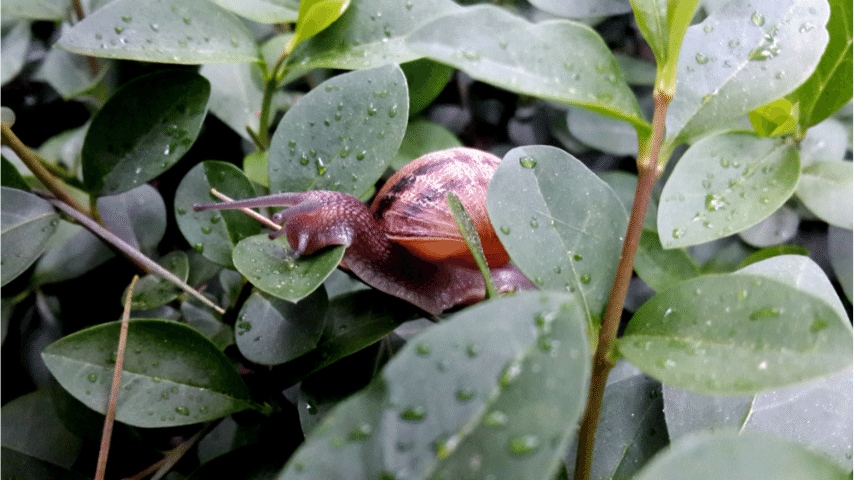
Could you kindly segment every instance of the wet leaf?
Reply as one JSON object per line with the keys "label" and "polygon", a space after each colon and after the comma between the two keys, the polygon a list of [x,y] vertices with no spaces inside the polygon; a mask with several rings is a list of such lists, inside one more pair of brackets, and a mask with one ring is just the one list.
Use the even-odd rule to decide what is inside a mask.
{"label": "wet leaf", "polygon": [[102,61],[97,64],[98,68],[93,73],[91,59],[84,56],[74,54],[58,49],[49,49],[42,64],[33,77],[51,85],[66,101],[83,94],[96,86],[110,70],[111,66],[108,61]]}
{"label": "wet leaf", "polygon": [[115,234],[134,247],[147,251],[155,249],[162,239],[166,230],[166,210],[164,201],[159,192],[150,185],[144,184],[135,188],[116,195],[103,196],[97,199],[97,205],[99,213],[105,225]]}
{"label": "wet leaf", "polygon": [[[163,427],[198,423],[222,417],[251,407],[248,388],[235,370],[229,359],[209,341],[191,327],[172,321],[152,319],[135,319],[130,321],[124,367],[115,420],[134,426],[145,427]],[[48,368],[60,384],[77,399],[98,412],[105,413],[114,368],[116,343],[119,335],[120,321],[94,326],[65,337],[51,344],[42,351],[42,357]]]}
{"label": "wet leaf", "polygon": [[669,449],[652,460],[635,478],[642,480],[669,478],[685,478],[686,472],[691,472],[690,479],[744,478],[776,478],[785,479],[814,478],[842,480],[849,477],[847,472],[823,455],[814,452],[795,442],[768,435],[752,433],[721,432],[713,434],[704,433],[686,437],[672,445]]}
{"label": "wet leaf", "polygon": [[739,0],[730,3],[710,14],[702,23],[689,27],[685,35],[677,64],[676,91],[668,109],[666,121],[667,141],[676,143],[708,133],[753,109],[778,99],[801,84],[813,72],[827,44],[828,34],[825,28],[830,11],[826,2],[819,0],[794,1],[790,0],[753,6],[745,0]]}
{"label": "wet leaf", "polygon": [[[131,309],[136,310],[149,310],[172,301],[181,294],[182,290],[171,282],[155,274],[148,274],[139,279],[135,287],[131,301]],[[189,272],[189,263],[186,254],[180,251],[173,251],[162,258],[158,263],[183,281],[187,280]],[[127,288],[120,298],[126,298]]]}
{"label": "wet leaf", "polygon": [[273,137],[269,153],[269,179],[271,192],[298,192],[312,189],[340,191],[358,197],[373,186],[395,154],[405,133],[408,113],[408,95],[405,77],[397,64],[383,67],[346,73],[321,83],[289,109],[277,128]]}
{"label": "wet leaf", "polygon": [[82,149],[82,167],[85,186],[91,194],[108,195],[126,191],[150,180],[167,170],[184,155],[197,138],[207,111],[210,86],[207,80],[195,73],[186,71],[168,70],[139,77],[128,83],[112,96],[94,118],[87,132]]}
{"label": "wet leaf", "polygon": [[[587,26],[569,21],[555,21],[532,24],[498,7],[477,5],[443,17],[423,26],[409,37],[407,42],[410,47],[428,57],[463,70],[474,78],[511,91],[580,106],[628,122],[641,132],[649,132],[649,126],[643,119],[636,99],[626,83],[621,70],[599,35]],[[568,44],[573,45],[571,49],[561,47]]]}
{"label": "wet leaf", "polygon": [[2,286],[7,284],[29,268],[39,257],[44,251],[50,238],[54,233],[59,220],[59,216],[48,202],[33,194],[5,186],[0,188],[2,211],[0,218],[2,246],[0,250],[0,265],[2,265]]}
{"label": "wet leaf", "polygon": [[321,284],[338,265],[343,257],[345,246],[337,246],[323,249],[313,254],[296,258],[290,253],[285,239],[270,240],[266,234],[261,234],[242,239],[234,249],[233,256],[235,266],[250,282],[261,290],[274,296],[292,302],[296,302],[308,296]]}
{"label": "wet leaf", "polygon": [[462,146],[460,140],[451,132],[439,124],[423,119],[414,119],[408,123],[405,135],[396,155],[392,161],[391,166],[394,170],[398,170],[407,164],[423,155],[436,151]]}
{"label": "wet leaf", "polygon": [[[98,57],[115,58],[153,62],[187,64],[256,62],[259,58],[254,39],[237,17],[212,2],[205,0],[117,0],[100,8],[75,25],[61,36],[56,46],[73,53]],[[149,101],[157,96],[143,96]]]}
{"label": "wet leaf", "polygon": [[260,23],[292,23],[296,21],[298,17],[299,7],[299,0],[211,0],[215,3],[224,8],[241,16]]}
{"label": "wet leaf", "polygon": [[638,156],[638,144],[637,133],[630,124],[581,108],[570,108],[567,114],[567,123],[569,132],[581,142],[597,150],[619,156]]}
{"label": "wet leaf", "polygon": [[694,245],[730,235],[744,230],[758,223],[776,211],[792,194],[798,181],[800,167],[797,150],[780,139],[765,139],[742,133],[729,133],[705,138],[692,145],[679,160],[662,191],[658,219],[658,232],[665,249]]}
{"label": "wet leaf", "polygon": [[324,330],[324,321],[328,304],[327,294],[323,288],[319,288],[310,295],[296,303],[289,302],[258,293],[253,293],[242,307],[236,323],[236,343],[242,355],[252,362],[264,365],[277,365],[301,356],[315,348]]}
{"label": "wet leaf", "polygon": [[[339,18],[346,9],[351,0],[301,0],[299,6],[299,16],[293,37],[289,40],[289,45],[295,46],[307,39],[312,37],[328,27],[332,23]],[[285,48],[292,51],[292,48]]]}
{"label": "wet leaf", "polygon": [[210,194],[211,187],[236,200],[255,197],[255,191],[251,183],[238,168],[229,163],[216,161],[205,161],[192,168],[182,180],[175,193],[175,216],[179,228],[191,246],[207,258],[223,266],[232,267],[232,251],[239,241],[261,231],[260,225],[253,219],[239,210],[213,210],[194,212],[193,205],[197,203],[209,203],[222,201]]}
{"label": "wet leaf", "polygon": [[538,8],[555,15],[570,18],[577,18],[600,17],[618,15],[630,12],[632,7],[629,0],[608,0],[600,1],[578,0],[532,0],[531,4]]}
{"label": "wet leaf", "polygon": [[[799,105],[801,128],[805,129],[817,124],[838,110],[852,98],[852,53],[852,3],[845,0],[829,0],[830,8],[830,18],[827,24],[827,30],[830,36],[828,44],[815,71],[797,90],[787,97]],[[801,28],[809,28],[813,25],[804,23]]]}
{"label": "wet leaf", "polygon": [[[555,293],[527,292],[481,303],[422,333],[403,348],[366,389],[338,405],[312,433],[278,478],[330,478],[373,479],[385,477],[425,478],[436,475],[445,478],[463,478],[475,472],[478,476],[547,478],[561,460],[585,403],[590,364],[585,329],[585,309],[571,297]],[[366,451],[372,452],[372,460],[366,460]]]}
{"label": "wet leaf", "polygon": [[458,6],[450,0],[358,0],[353,2],[339,19],[328,28],[298,46],[288,58],[288,64],[295,68],[320,68],[353,69],[375,68],[392,63],[402,63],[417,59],[420,55],[410,50],[405,41],[407,35],[420,26],[435,18],[457,10]]}
{"label": "wet leaf", "polygon": [[623,337],[618,340],[621,353],[632,363],[665,383],[697,392],[723,394],[753,393],[825,376],[845,368],[851,363],[851,326],[832,291],[822,292],[830,284],[821,272],[803,263],[807,257],[792,256],[774,258],[751,265],[734,274],[704,276],[683,282],[658,294],[640,308],[630,322]]}
{"label": "wet leaf", "polygon": [[[65,468],[72,468],[83,446],[83,441],[64,426],[56,412],[47,389],[42,389],[19,397],[5,404],[2,411],[2,445]],[[4,459],[4,475],[9,475]]]}
{"label": "wet leaf", "polygon": [[[0,73],[0,81],[4,85],[13,79],[20,71],[24,64],[25,59],[30,42],[31,34],[31,25],[30,21],[20,20],[7,28],[4,23],[2,34],[2,53],[0,53],[0,61],[2,61],[2,73]],[[4,1],[4,15],[6,10]]]}
{"label": "wet leaf", "polygon": [[199,69],[199,74],[205,77],[211,84],[211,91],[209,104],[210,112],[226,124],[236,133],[247,140],[251,140],[246,128],[257,132],[259,127],[259,118],[257,113],[262,103],[263,97],[263,87],[259,68],[256,64],[246,63],[242,64],[210,64],[204,65]]}
{"label": "wet leaf", "polygon": [[515,263],[525,275],[541,288],[570,292],[584,305],[591,320],[601,314],[614,278],[627,222],[627,215],[619,199],[610,187],[573,156],[557,148],[546,146],[517,147],[506,154],[489,185],[487,204],[491,221],[502,243]]}

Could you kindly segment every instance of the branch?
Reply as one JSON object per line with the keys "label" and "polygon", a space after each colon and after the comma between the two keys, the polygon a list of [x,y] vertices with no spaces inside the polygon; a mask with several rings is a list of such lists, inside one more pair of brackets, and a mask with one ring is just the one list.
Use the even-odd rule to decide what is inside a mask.
{"label": "branch", "polygon": [[664,131],[664,120],[671,97],[656,89],[654,93],[655,107],[652,135],[647,147],[642,149],[637,162],[639,177],[619,264],[607,305],[593,362],[592,376],[587,408],[580,430],[576,462],[575,478],[579,480],[589,480],[596,429],[598,424],[607,377],[614,364],[613,351],[630,279],[633,271],[633,265],[643,227],[646,212],[653,187],[660,173],[659,158]]}

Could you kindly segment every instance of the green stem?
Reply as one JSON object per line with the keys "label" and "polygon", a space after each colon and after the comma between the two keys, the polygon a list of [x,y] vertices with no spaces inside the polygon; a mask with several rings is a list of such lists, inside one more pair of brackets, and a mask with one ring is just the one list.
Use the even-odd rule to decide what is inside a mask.
{"label": "green stem", "polygon": [[270,141],[269,136],[269,130],[272,111],[272,100],[279,83],[284,77],[288,70],[285,66],[285,61],[291,49],[286,48],[282,53],[273,67],[269,72],[269,76],[266,80],[264,89],[259,122],[259,130],[257,135],[253,135],[253,140],[260,146],[262,150],[268,150]]}
{"label": "green stem", "polygon": [[595,436],[608,374],[615,364],[613,351],[616,343],[616,336],[623,310],[626,295],[633,270],[633,265],[643,227],[644,220],[653,187],[661,171],[658,160],[664,133],[664,120],[671,97],[656,89],[654,93],[655,107],[652,136],[647,145],[642,150],[637,162],[639,174],[639,178],[620,260],[603,319],[596,351],[594,355],[590,390],[586,412],[580,429],[576,463],[575,476],[576,480],[589,480]]}

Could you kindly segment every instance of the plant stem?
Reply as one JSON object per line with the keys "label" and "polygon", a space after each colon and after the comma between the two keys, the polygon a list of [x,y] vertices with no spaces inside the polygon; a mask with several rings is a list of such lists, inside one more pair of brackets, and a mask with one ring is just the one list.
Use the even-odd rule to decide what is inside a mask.
{"label": "plant stem", "polygon": [[655,102],[652,135],[646,147],[642,148],[637,162],[639,177],[620,260],[603,319],[596,351],[593,360],[592,375],[587,408],[580,430],[576,462],[575,476],[576,480],[589,480],[596,430],[601,410],[603,397],[608,375],[615,364],[613,351],[627,291],[648,205],[653,187],[662,170],[658,158],[664,133],[664,120],[671,97],[656,89],[653,95]]}
{"label": "plant stem", "polygon": [[132,280],[125,299],[123,315],[121,321],[121,326],[117,349],[114,372],[108,406],[104,422],[98,460],[95,477],[95,480],[103,480],[104,478],[114,421],[117,402],[123,367],[123,363],[127,338],[128,325],[131,308],[131,302],[133,291],[139,276],[135,275]]}
{"label": "plant stem", "polygon": [[89,210],[83,206],[66,191],[62,182],[57,179],[43,164],[44,160],[35,152],[24,144],[12,131],[10,127],[7,123],[2,123],[2,145],[9,146],[27,167],[46,188],[56,197],[76,210],[86,215],[90,214]]}

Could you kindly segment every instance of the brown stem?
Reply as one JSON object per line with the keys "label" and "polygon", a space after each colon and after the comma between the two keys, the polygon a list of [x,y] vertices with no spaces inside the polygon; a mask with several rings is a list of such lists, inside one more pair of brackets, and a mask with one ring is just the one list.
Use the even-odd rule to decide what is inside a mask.
{"label": "brown stem", "polygon": [[627,291],[633,270],[633,265],[643,227],[644,220],[653,187],[660,173],[658,158],[664,133],[664,121],[670,97],[657,90],[654,93],[655,107],[652,135],[648,144],[642,149],[637,162],[639,175],[634,201],[626,233],[620,260],[603,319],[596,351],[593,360],[592,375],[587,408],[580,430],[576,462],[575,476],[576,480],[589,480],[596,430],[598,424],[607,377],[614,364],[613,351]]}
{"label": "brown stem", "polygon": [[43,164],[43,159],[35,152],[24,144],[12,131],[10,127],[7,123],[2,123],[2,145],[10,147],[26,166],[47,189],[55,196],[78,211],[88,216],[90,214],[87,208],[84,207],[65,190],[63,183],[47,170]]}
{"label": "brown stem", "polygon": [[139,277],[135,275],[132,280],[125,299],[123,315],[121,321],[121,326],[117,349],[114,372],[108,406],[104,422],[97,466],[95,480],[103,480],[104,478],[114,421],[117,402],[123,367],[123,363],[127,339],[127,335],[132,295],[136,283]]}

